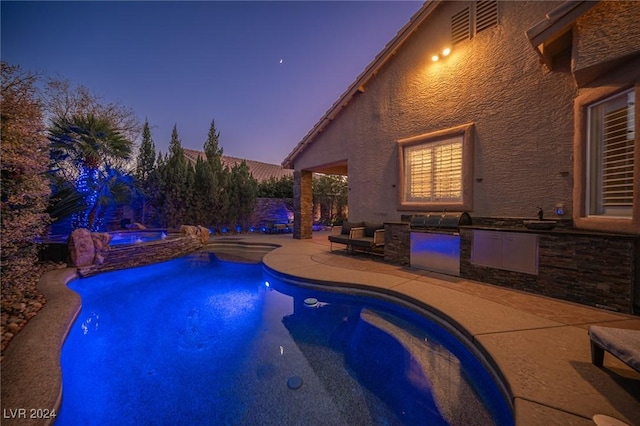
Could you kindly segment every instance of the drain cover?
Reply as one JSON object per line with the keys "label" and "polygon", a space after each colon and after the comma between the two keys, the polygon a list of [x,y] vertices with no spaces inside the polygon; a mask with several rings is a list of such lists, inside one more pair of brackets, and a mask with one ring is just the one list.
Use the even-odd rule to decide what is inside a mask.
{"label": "drain cover", "polygon": [[301,378],[298,376],[291,376],[287,381],[287,386],[291,389],[295,390],[301,387],[303,382]]}
{"label": "drain cover", "polygon": [[315,307],[318,303],[318,300],[315,298],[305,298],[304,301],[305,306],[311,307]]}

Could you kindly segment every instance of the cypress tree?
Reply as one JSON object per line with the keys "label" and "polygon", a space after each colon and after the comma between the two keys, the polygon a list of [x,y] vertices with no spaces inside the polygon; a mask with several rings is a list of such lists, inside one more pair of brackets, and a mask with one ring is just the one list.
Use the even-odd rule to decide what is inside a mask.
{"label": "cypress tree", "polygon": [[233,167],[229,176],[229,184],[228,188],[229,196],[229,223],[231,226],[240,225],[246,229],[250,217],[254,209],[258,190],[258,184],[255,178],[251,174],[246,162],[242,161],[241,163]]}
{"label": "cypress tree", "polygon": [[215,184],[213,172],[208,161],[198,158],[195,167],[194,197],[194,209],[196,213],[195,223],[200,224],[207,227],[213,224],[215,219],[215,212],[210,209],[212,204],[211,199],[214,193],[213,188]]}
{"label": "cypress tree", "polygon": [[187,165],[180,139],[179,138],[176,124],[172,131],[169,152],[165,158],[161,174],[162,182],[161,191],[163,195],[163,222],[169,227],[177,227],[185,220],[187,211],[188,204],[187,171]]}
{"label": "cypress tree", "polygon": [[214,120],[212,120],[206,141],[204,145],[204,151],[211,175],[207,177],[208,185],[206,194],[206,208],[209,213],[209,223],[218,229],[228,221],[228,213],[229,208],[228,191],[224,190],[227,185],[227,177],[228,171],[222,162],[223,149],[219,145],[220,132],[216,129]]}
{"label": "cypress tree", "polygon": [[143,128],[143,137],[136,163],[135,176],[137,180],[136,185],[138,190],[141,210],[141,221],[145,223],[149,214],[148,209],[153,198],[154,182],[153,176],[156,165],[156,158],[155,145],[152,138],[148,122],[146,119]]}
{"label": "cypress tree", "polygon": [[142,140],[136,163],[135,176],[139,181],[144,182],[148,179],[155,167],[156,159],[155,145],[152,138],[149,126],[148,121],[145,121],[143,128]]}
{"label": "cypress tree", "polygon": [[219,142],[220,132],[216,129],[214,120],[212,120],[208,134],[207,140],[204,145],[204,151],[206,155],[207,161],[209,162],[211,169],[215,172],[222,170],[222,161],[223,149],[219,146]]}
{"label": "cypress tree", "polygon": [[167,227],[166,214],[166,198],[164,190],[167,186],[165,182],[166,166],[166,155],[164,155],[159,151],[156,160],[156,167],[151,176],[151,202],[155,214],[153,222],[158,224],[163,227]]}
{"label": "cypress tree", "polygon": [[201,224],[199,220],[196,202],[198,197],[195,191],[195,175],[194,168],[189,163],[185,162],[185,173],[184,184],[181,188],[181,197],[183,201],[182,219],[181,224],[197,225]]}

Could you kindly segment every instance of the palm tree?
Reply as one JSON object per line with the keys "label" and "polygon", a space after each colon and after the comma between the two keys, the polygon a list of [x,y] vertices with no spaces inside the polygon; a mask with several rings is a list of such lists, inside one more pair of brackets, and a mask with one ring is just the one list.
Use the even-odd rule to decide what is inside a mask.
{"label": "palm tree", "polygon": [[129,194],[125,165],[131,159],[133,143],[125,137],[109,119],[91,114],[75,115],[68,119],[59,119],[54,122],[49,134],[52,172],[61,177],[67,182],[73,182],[76,190],[84,199],[85,208],[81,213],[76,215],[75,227],[85,227],[91,230],[98,230],[101,225],[101,207],[124,201]]}

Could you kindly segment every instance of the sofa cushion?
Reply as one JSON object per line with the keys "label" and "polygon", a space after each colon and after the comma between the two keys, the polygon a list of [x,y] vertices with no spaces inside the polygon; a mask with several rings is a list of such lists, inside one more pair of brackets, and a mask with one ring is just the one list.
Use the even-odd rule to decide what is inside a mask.
{"label": "sofa cushion", "polygon": [[365,227],[364,233],[365,237],[372,238],[373,238],[376,230],[380,229],[384,229],[384,225],[380,223],[376,223],[366,222],[364,224],[364,229]]}
{"label": "sofa cushion", "polygon": [[588,331],[591,341],[601,348],[610,353],[640,373],[640,330],[623,329],[601,326],[590,326]]}
{"label": "sofa cushion", "polygon": [[337,235],[329,235],[328,238],[329,241],[335,243],[339,243],[343,244],[348,245],[350,240],[349,235],[339,234]]}
{"label": "sofa cushion", "polygon": [[342,225],[342,230],[341,234],[345,235],[349,235],[352,228],[357,227],[363,227],[365,223],[361,222],[352,222],[344,221]]}

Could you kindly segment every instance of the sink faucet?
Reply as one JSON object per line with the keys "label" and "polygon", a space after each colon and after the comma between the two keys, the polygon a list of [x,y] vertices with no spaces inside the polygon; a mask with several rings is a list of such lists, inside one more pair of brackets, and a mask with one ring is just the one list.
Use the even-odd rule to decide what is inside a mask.
{"label": "sink faucet", "polygon": [[537,207],[537,212],[538,218],[541,222],[543,219],[543,217],[544,213],[542,208],[541,207]]}

